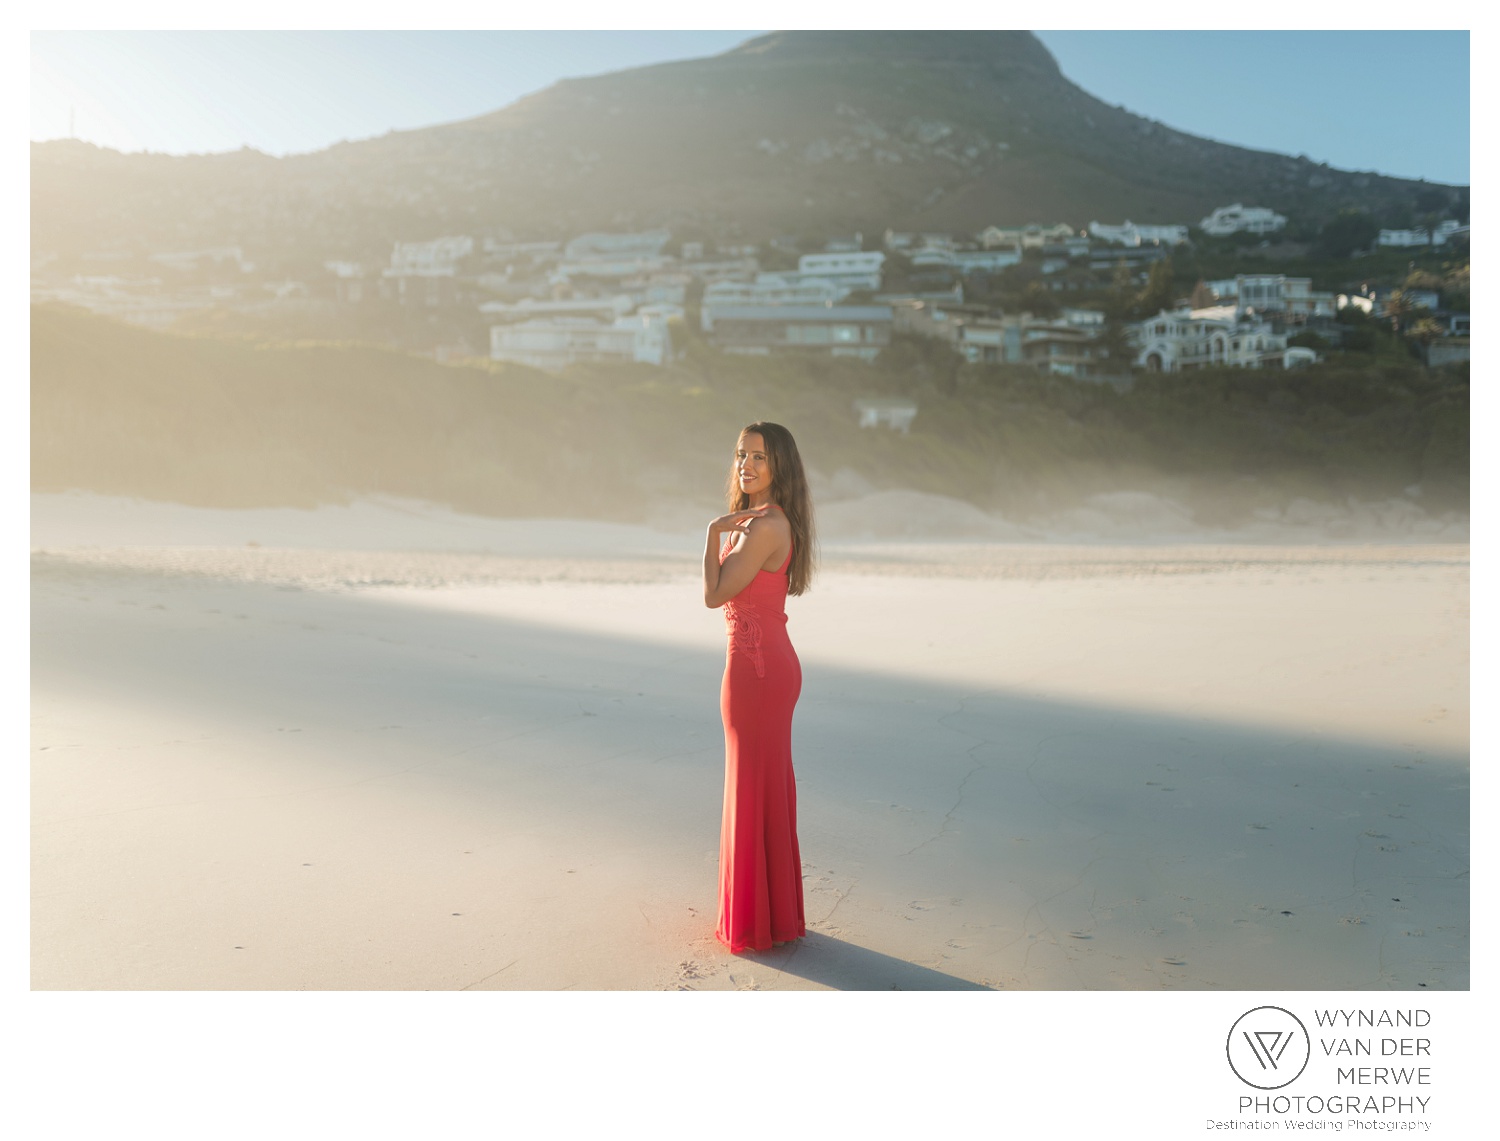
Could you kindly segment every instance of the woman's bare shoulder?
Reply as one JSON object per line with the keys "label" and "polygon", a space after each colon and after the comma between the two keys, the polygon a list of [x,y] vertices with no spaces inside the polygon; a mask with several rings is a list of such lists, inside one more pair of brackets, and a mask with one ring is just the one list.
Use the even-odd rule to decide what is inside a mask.
{"label": "woman's bare shoulder", "polygon": [[769,534],[776,537],[786,537],[791,535],[791,525],[784,513],[779,509],[769,510],[764,516],[758,517],[750,521],[749,527],[759,530],[763,534]]}

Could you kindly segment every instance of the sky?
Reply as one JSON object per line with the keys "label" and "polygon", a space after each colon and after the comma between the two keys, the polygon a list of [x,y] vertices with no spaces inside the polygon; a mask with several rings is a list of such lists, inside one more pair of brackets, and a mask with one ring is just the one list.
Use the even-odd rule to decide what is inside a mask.
{"label": "sky", "polygon": [[[563,79],[727,51],[759,31],[59,31],[31,33],[31,139],[77,137],[119,150],[182,153],[222,152],[248,146],[276,155],[317,150],[337,142],[482,115]],[[1037,32],[1068,77],[1095,96],[1181,130],[1234,144],[1307,157],[1337,167],[1459,184],[1469,183],[1469,32],[1457,31],[1246,32],[1242,31],[1066,31]]]}

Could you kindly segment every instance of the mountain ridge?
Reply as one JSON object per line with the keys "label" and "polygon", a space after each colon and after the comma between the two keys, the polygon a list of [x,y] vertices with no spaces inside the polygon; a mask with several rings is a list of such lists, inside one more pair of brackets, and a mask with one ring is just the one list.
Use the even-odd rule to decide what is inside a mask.
{"label": "mountain ridge", "polygon": [[1029,32],[773,32],[718,55],[569,79],[484,115],[276,159],[250,150],[205,156],[120,155],[68,141],[32,145],[32,247],[43,250],[140,245],[167,248],[237,244],[284,255],[383,256],[394,240],[419,240],[453,232],[560,238],[583,230],[667,227],[680,235],[760,240],[783,233],[933,229],[975,232],[989,224],[1132,219],[1193,224],[1215,207],[1236,201],[1269,206],[1311,227],[1347,207],[1394,218],[1435,193],[1455,202],[1466,189],[1349,170],[1192,136],[1099,100],[1067,79],[1043,44]]}

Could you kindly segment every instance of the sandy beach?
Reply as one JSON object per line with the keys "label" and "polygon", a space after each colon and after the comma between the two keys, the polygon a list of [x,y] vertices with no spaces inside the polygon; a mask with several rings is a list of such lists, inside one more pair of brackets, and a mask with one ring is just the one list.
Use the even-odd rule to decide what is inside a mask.
{"label": "sandy beach", "polygon": [[390,500],[308,511],[216,511],[79,494],[32,497],[32,987],[38,989],[844,989],[1461,989],[1469,987],[1469,551],[1466,541],[1184,541],[1156,543],[830,535],[813,591],[789,604],[790,630],[806,672],[794,733],[809,936],[789,949],[732,957],[712,940],[723,756],[718,701],[724,619],[700,605],[698,531],[555,520],[498,522]]}

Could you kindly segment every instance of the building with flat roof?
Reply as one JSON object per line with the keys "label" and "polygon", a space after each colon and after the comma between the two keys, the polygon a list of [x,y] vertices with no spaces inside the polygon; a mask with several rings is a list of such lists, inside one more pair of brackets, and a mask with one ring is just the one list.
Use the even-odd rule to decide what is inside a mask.
{"label": "building with flat roof", "polygon": [[704,290],[700,310],[701,328],[711,333],[717,313],[726,308],[750,306],[828,306],[841,301],[850,291],[848,287],[823,278],[807,277],[797,273],[776,274],[762,273],[752,282],[722,281],[708,285]]}
{"label": "building with flat roof", "polygon": [[491,328],[491,358],[556,372],[574,363],[589,362],[640,363],[660,365],[670,363],[672,350],[667,314],[643,312],[630,317],[619,317],[609,323],[584,317],[538,317],[512,324],[498,325]]}
{"label": "building with flat roof", "polygon": [[891,341],[892,313],[890,306],[853,306],[807,305],[757,306],[726,306],[715,309],[712,334],[713,343],[727,352],[754,355],[768,355],[773,352],[796,351],[826,352],[836,356],[852,356],[871,361]]}
{"label": "building with flat roof", "polygon": [[823,253],[801,255],[797,271],[804,277],[819,277],[847,286],[849,290],[875,290],[880,288],[883,265],[886,255],[879,251],[866,252]]}

